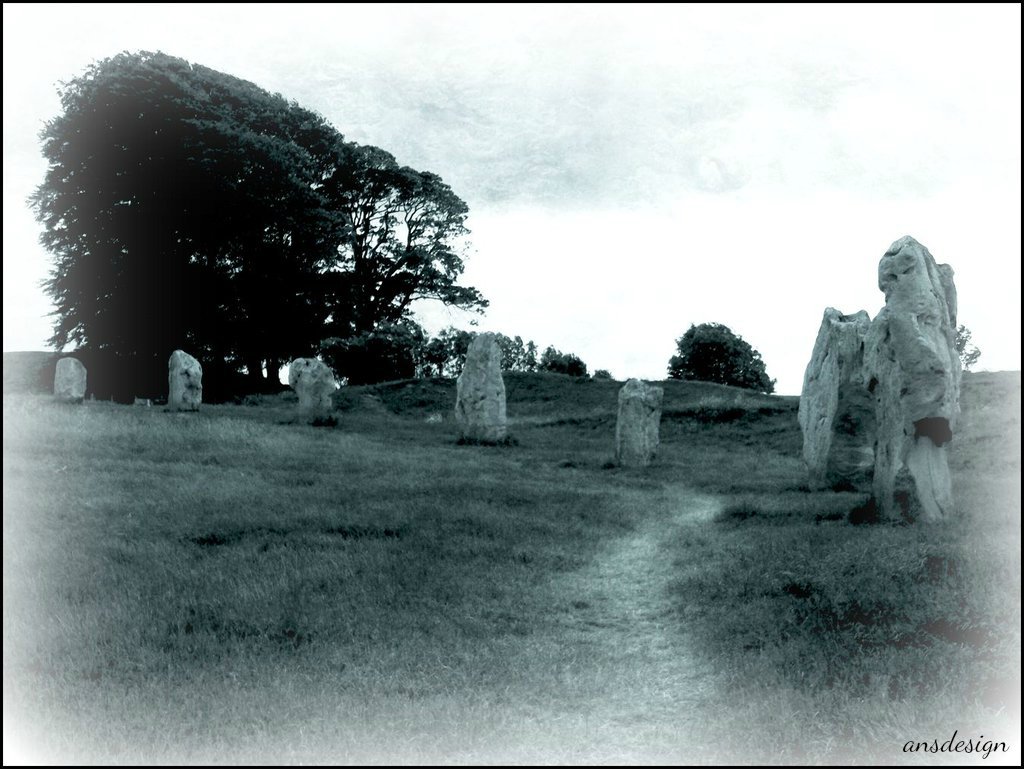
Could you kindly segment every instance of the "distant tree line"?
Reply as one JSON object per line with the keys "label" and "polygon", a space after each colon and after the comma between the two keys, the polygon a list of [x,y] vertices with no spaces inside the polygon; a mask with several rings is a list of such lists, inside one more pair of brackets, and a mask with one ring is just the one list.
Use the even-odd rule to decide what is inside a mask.
{"label": "distant tree line", "polygon": [[45,288],[56,306],[52,345],[59,350],[73,344],[90,367],[92,386],[124,397],[159,392],[166,384],[166,360],[172,349],[184,348],[203,361],[208,388],[245,376],[248,390],[277,385],[279,368],[294,357],[314,355],[327,344],[351,367],[374,355],[386,337],[409,327],[412,302],[428,298],[470,311],[481,311],[488,303],[475,288],[460,285],[468,207],[438,175],[402,166],[384,149],[349,142],[321,116],[243,80],[160,53],[125,53],[95,64],[61,88],[62,111],[40,134],[49,170],[31,200],[43,230],[41,241],[55,257]]}
{"label": "distant tree line", "polygon": [[[323,340],[318,352],[339,377],[355,385],[402,379],[429,377],[453,378],[461,374],[466,354],[475,332],[449,327],[431,337],[415,322],[407,319],[398,323],[384,324],[372,332],[347,339],[331,338]],[[588,376],[587,366],[580,357],[571,353],[564,353],[550,345],[540,353],[534,341],[498,333],[495,338],[502,353],[502,371],[526,373],[544,371],[579,377]]]}

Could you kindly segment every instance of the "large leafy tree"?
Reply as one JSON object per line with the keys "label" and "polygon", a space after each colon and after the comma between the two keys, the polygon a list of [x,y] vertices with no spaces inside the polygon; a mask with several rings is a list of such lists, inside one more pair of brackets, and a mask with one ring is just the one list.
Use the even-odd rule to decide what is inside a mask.
{"label": "large leafy tree", "polygon": [[332,332],[341,337],[370,333],[380,324],[395,324],[408,316],[412,301],[429,299],[470,310],[482,310],[488,303],[476,289],[456,284],[465,266],[461,253],[467,231],[464,222],[469,208],[438,175],[398,165],[393,156],[380,148],[346,143],[338,146],[334,168],[323,187],[327,205],[339,215],[341,237],[333,266],[329,273],[333,289]]}
{"label": "large leafy tree", "polygon": [[692,325],[677,342],[677,354],[670,359],[668,370],[669,378],[713,382],[770,393],[774,391],[774,380],[769,378],[759,352],[724,325],[716,323],[704,323],[699,325]]}
{"label": "large leafy tree", "polygon": [[277,366],[294,356],[312,354],[326,337],[358,338],[409,319],[412,302],[427,297],[472,310],[487,305],[476,289],[459,286],[466,206],[437,175],[401,167],[384,150],[349,143],[320,116],[245,81],[162,53],[123,54],[95,64],[61,89],[63,111],[41,133],[49,169],[32,202],[44,230],[42,241],[55,256],[47,288],[55,304],[54,347],[74,346],[125,364],[119,368],[152,370],[151,386],[159,386],[170,351],[181,346],[224,372],[246,368],[254,379],[277,379]]}
{"label": "large leafy tree", "polygon": [[[84,75],[64,85],[61,95],[63,113],[46,125],[41,137],[49,168],[32,201],[44,229],[41,240],[56,257],[47,288],[57,307],[53,344],[59,349],[71,344],[144,366],[151,358],[162,362],[175,347],[189,348],[205,359],[238,361],[259,372],[263,360],[281,358],[316,344],[323,312],[309,277],[332,256],[333,225],[315,190],[329,150],[340,137],[323,119],[247,82],[161,53],[122,54],[91,66]],[[289,318],[287,339],[282,332],[282,316]]]}

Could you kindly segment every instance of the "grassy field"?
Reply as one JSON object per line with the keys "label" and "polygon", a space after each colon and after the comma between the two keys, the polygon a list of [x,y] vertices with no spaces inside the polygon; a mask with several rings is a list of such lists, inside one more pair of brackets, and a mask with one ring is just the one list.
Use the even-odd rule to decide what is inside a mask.
{"label": "grassy field", "polygon": [[[962,425],[951,450],[959,519],[936,526],[851,525],[846,517],[864,495],[806,489],[794,399],[755,395],[711,384],[667,382],[659,457],[647,471],[617,469],[611,464],[618,383],[511,374],[506,380],[514,445],[490,448],[456,445],[453,383],[431,380],[345,389],[338,394],[339,424],[331,429],[295,424],[290,393],[184,414],[98,402],[62,407],[43,395],[8,393],[5,359],[4,434],[4,757],[64,762],[711,763],[865,763],[1010,762],[1020,752],[1020,376],[1016,373],[966,376]],[[906,741],[946,741],[956,729],[960,738],[1004,741],[1010,752],[981,755],[903,753]]]}

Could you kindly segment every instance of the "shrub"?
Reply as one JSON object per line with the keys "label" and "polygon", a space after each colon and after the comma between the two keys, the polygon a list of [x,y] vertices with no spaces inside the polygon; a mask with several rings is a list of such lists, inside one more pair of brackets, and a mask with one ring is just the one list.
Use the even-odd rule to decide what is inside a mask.
{"label": "shrub", "polygon": [[962,366],[964,370],[969,370],[977,361],[980,357],[982,351],[972,344],[972,333],[965,325],[960,325],[956,330],[955,335],[954,344],[961,361]]}
{"label": "shrub", "polygon": [[544,352],[540,361],[540,369],[576,377],[587,377],[587,367],[583,360],[573,353],[563,353],[550,345]]}
{"label": "shrub", "polygon": [[760,354],[745,341],[724,325],[714,322],[691,326],[683,336],[677,340],[677,354],[670,359],[668,370],[669,377],[674,379],[706,381],[735,386],[767,393],[773,393],[775,381],[768,377]]}
{"label": "shrub", "polygon": [[320,354],[337,375],[352,385],[372,384],[387,381],[413,378],[417,372],[417,362],[425,342],[424,330],[413,322],[406,322],[381,324],[376,330],[345,339],[329,338],[321,343]]}

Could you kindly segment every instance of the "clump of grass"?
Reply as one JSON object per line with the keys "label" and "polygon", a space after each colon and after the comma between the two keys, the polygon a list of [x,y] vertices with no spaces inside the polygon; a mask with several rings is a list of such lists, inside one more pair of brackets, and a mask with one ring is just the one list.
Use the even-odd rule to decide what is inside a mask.
{"label": "clump of grass", "polygon": [[505,437],[497,440],[490,440],[475,438],[467,436],[460,436],[456,441],[456,445],[463,446],[478,446],[501,447],[514,447],[519,445],[519,441],[517,437],[510,435],[506,435]]}
{"label": "clump of grass", "polygon": [[310,425],[316,427],[327,427],[331,428],[335,427],[340,423],[337,417],[333,415],[329,415],[327,416],[319,416],[310,421]]}
{"label": "clump of grass", "polygon": [[723,505],[716,518],[719,522],[750,525],[756,524],[785,525],[826,522],[843,520],[851,504],[863,499],[864,495],[856,492],[835,492],[826,490],[815,492],[805,491],[782,491],[772,494],[744,494],[733,496]]}
{"label": "clump of grass", "polygon": [[849,523],[853,525],[872,525],[881,524],[883,520],[875,499],[872,497],[862,503],[855,506],[849,511],[848,518]]}

